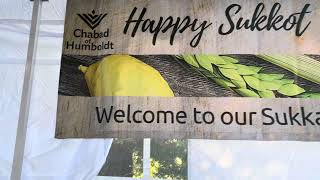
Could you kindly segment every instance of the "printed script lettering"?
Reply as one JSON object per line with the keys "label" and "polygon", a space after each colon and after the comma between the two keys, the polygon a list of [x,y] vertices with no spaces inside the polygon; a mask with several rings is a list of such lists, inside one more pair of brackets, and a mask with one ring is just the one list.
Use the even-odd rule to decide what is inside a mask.
{"label": "printed script lettering", "polygon": [[199,43],[205,30],[213,24],[206,21],[201,22],[197,19],[192,20],[190,16],[187,16],[183,18],[178,17],[175,19],[171,16],[165,18],[161,16],[156,23],[156,20],[146,19],[144,17],[148,9],[143,8],[139,16],[135,16],[137,10],[136,6],[132,11],[126,23],[123,33],[127,35],[130,25],[134,26],[130,36],[134,38],[139,28],[143,32],[148,32],[153,34],[152,44],[155,45],[158,37],[159,33],[165,33],[170,32],[170,45],[173,45],[176,34],[186,32],[184,31],[189,30],[192,32],[196,32],[191,41],[190,44],[191,47],[196,47]]}
{"label": "printed script lettering", "polygon": [[221,24],[219,28],[219,34],[224,35],[232,34],[231,33],[236,30],[246,29],[250,29],[252,31],[256,30],[260,31],[265,30],[271,31],[272,29],[276,31],[283,29],[289,31],[295,28],[295,32],[296,36],[302,36],[303,34],[311,24],[311,20],[303,27],[303,21],[306,15],[312,11],[308,11],[310,4],[306,4],[300,12],[291,14],[286,19],[284,15],[280,15],[279,12],[281,9],[281,4],[277,3],[274,4],[270,11],[269,16],[262,14],[266,6],[262,3],[259,3],[255,9],[251,19],[245,19],[241,16],[235,23],[235,15],[241,12],[242,7],[238,4],[233,4],[228,7],[225,12],[226,17],[228,22],[227,24]]}
{"label": "printed script lettering", "polygon": [[[232,4],[225,9],[225,19],[221,19],[222,23],[217,27],[219,35],[228,35],[236,31],[245,29],[253,31],[261,31],[265,30],[268,31],[272,30],[277,31],[282,30],[289,31],[294,30],[296,36],[301,37],[311,24],[311,21],[306,21],[306,15],[310,14],[311,12],[310,4],[305,4],[301,11],[286,16],[281,14],[282,5],[279,3],[274,3],[271,8],[269,14],[263,14],[267,9],[265,3],[258,3],[250,18],[241,17],[242,6],[238,4]],[[205,20],[203,21],[196,18],[192,18],[189,16],[175,18],[172,16],[165,17],[161,16],[155,20],[156,19],[150,19],[146,17],[147,12],[147,8],[143,8],[140,12],[137,7],[134,7],[125,23],[123,33],[131,35],[131,37],[135,37],[139,32],[152,34],[152,44],[156,46],[157,39],[160,33],[170,36],[169,37],[170,46],[174,44],[175,39],[178,34],[189,33],[191,37],[190,46],[194,48],[198,46],[205,32],[212,24],[212,22]]]}

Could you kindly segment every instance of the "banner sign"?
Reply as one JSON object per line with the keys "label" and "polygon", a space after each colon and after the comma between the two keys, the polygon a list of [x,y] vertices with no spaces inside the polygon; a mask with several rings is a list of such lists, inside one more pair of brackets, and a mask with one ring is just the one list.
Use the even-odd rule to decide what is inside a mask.
{"label": "banner sign", "polygon": [[68,0],[60,75],[58,108],[57,113],[56,138],[183,138],[251,140],[291,140],[320,141],[320,1],[316,0],[265,1],[211,0],[144,0],[138,1],[116,0]]}

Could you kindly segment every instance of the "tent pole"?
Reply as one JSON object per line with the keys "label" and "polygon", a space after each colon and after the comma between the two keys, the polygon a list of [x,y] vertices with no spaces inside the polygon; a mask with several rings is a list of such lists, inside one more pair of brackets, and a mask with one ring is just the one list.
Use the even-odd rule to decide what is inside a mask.
{"label": "tent pole", "polygon": [[37,44],[39,31],[41,10],[42,0],[34,0],[33,8],[31,25],[29,39],[27,55],[27,59],[26,61],[24,79],[22,93],[20,106],[19,119],[17,128],[15,148],[13,161],[11,173],[11,180],[20,180],[21,178],[23,161],[24,157],[24,153],[26,138],[28,120],[30,103],[32,88],[34,69],[35,62],[37,49]]}

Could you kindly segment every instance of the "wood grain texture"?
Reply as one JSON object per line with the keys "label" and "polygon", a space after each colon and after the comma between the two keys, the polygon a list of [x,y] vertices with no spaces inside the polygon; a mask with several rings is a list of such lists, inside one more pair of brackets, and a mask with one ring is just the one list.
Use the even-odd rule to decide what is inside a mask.
{"label": "wood grain texture", "polygon": [[[64,40],[64,45],[60,76],[56,138],[105,138],[109,137],[130,138],[187,138],[220,139],[271,140],[291,140],[320,141],[320,132],[318,126],[284,126],[280,125],[262,126],[263,117],[257,117],[254,125],[250,126],[224,125],[220,123],[209,125],[200,125],[192,123],[191,118],[186,125],[174,124],[137,124],[97,123],[95,107],[107,107],[113,105],[118,108],[124,108],[129,104],[139,109],[166,110],[192,112],[194,107],[219,113],[226,110],[231,111],[256,111],[265,106],[271,107],[279,112],[285,111],[290,105],[297,111],[302,105],[311,111],[319,111],[319,101],[315,100],[289,99],[266,99],[236,98],[237,94],[221,88],[195,71],[184,63],[175,61],[172,57],[165,54],[197,54],[201,53],[212,54],[244,54],[242,55],[234,55],[242,64],[262,66],[265,73],[271,72],[284,73],[288,79],[295,79],[296,83],[309,90],[320,92],[319,86],[302,79],[285,70],[247,54],[268,53],[307,54],[320,54],[320,38],[319,34],[320,20],[320,1],[316,0],[265,0],[261,1],[253,0],[242,1],[238,0],[141,0],[134,1],[120,0],[84,0],[80,2],[76,0],[68,0]],[[89,97],[89,93],[83,76],[77,68],[80,64],[89,65],[97,61],[106,54],[132,54],[142,61],[158,70],[171,87],[175,94],[176,98],[138,97]],[[272,5],[278,1],[282,6],[280,13],[286,16],[300,11],[306,3],[310,3],[312,13],[306,17],[306,21],[312,21],[311,25],[302,37],[296,37],[294,31],[260,31],[241,30],[225,36],[218,35],[218,28],[222,23],[226,23],[225,10],[231,3],[239,3],[243,8],[236,17],[251,17],[254,9],[260,1],[265,3],[267,10],[262,14],[268,14]],[[152,45],[152,34],[138,32],[136,36],[132,38],[129,34],[123,34],[125,23],[134,7],[138,8],[138,14],[145,6],[148,10],[145,17],[156,20],[161,16],[166,17],[171,16],[175,18],[189,16],[193,19],[206,20],[214,23],[204,34],[200,43],[195,49],[188,44],[195,34],[190,32],[178,34],[173,45],[169,44],[170,33],[164,34],[160,33],[155,46]],[[82,29],[88,32],[94,32],[79,18],[78,13],[89,13],[93,10],[99,14],[108,12],[107,16],[94,31],[101,32],[109,29],[110,37],[93,39],[87,38],[74,38],[74,29]],[[114,49],[95,51],[66,49],[66,43],[83,43],[88,40],[97,45],[107,41],[114,42]],[[234,97],[232,98],[212,98],[214,97]]]}
{"label": "wood grain texture", "polygon": [[[213,82],[197,73],[194,69],[180,61],[175,60],[172,56],[161,55],[135,56],[139,59],[158,70],[168,83],[174,92],[176,98],[169,99],[165,98],[143,98],[133,97],[129,98],[115,97],[90,97],[85,81],[84,76],[77,68],[80,64],[85,65],[89,65],[103,58],[99,56],[92,57],[88,56],[63,56],[60,75],[59,95],[57,114],[57,119],[56,138],[106,138],[110,137],[129,138],[133,137],[138,138],[197,138],[220,139],[274,140],[319,140],[317,134],[319,129],[313,127],[312,132],[306,131],[295,132],[296,127],[290,126],[282,127],[279,125],[272,129],[280,128],[282,130],[276,132],[268,131],[269,127],[263,128],[259,126],[245,127],[241,126],[233,127],[225,127],[216,131],[209,125],[197,127],[186,125],[182,127],[178,125],[162,126],[152,129],[153,126],[141,126],[137,127],[127,124],[123,124],[120,126],[113,124],[98,124],[94,107],[107,107],[112,104],[116,107],[123,108],[126,104],[130,103],[140,108],[150,107],[154,110],[163,109],[176,110],[180,108],[189,112],[192,112],[191,106],[213,110],[228,110],[254,111],[264,105],[268,105],[280,112],[289,106],[286,102],[291,102],[292,106],[300,107],[306,105],[316,110],[319,110],[319,101],[313,100],[289,99],[275,99],[269,100],[245,98],[226,98],[229,97],[234,97],[238,95],[217,85]],[[296,76],[290,72],[262,60],[253,55],[231,55],[239,60],[241,64],[252,65],[264,67],[263,73],[272,73],[276,72],[285,74],[285,78],[291,79],[295,79],[295,82],[305,88],[316,92],[320,92],[320,87],[314,83],[305,80]],[[242,129],[254,130],[254,133],[249,133]],[[319,56],[312,55],[313,58],[319,60]],[[208,98],[210,97],[226,97],[224,98]],[[171,128],[179,130],[173,132]],[[262,119],[257,118],[259,123]],[[190,127],[192,132],[188,132]],[[310,127],[306,127],[302,129],[307,129]]]}
{"label": "wood grain texture", "polygon": [[[236,54],[279,53],[304,54],[320,54],[320,38],[319,34],[320,20],[320,0],[282,0],[278,1],[272,0],[265,1],[249,0],[244,1],[238,0],[172,0],[140,0],[136,1],[118,0],[82,0],[81,3],[77,0],[68,0],[65,25],[64,42],[64,48],[63,53],[67,55],[92,55],[90,56],[109,54],[179,54],[183,53]],[[228,35],[222,35],[218,34],[218,27],[222,24],[227,22],[225,15],[225,10],[230,4],[237,3],[242,6],[242,11],[233,18],[243,17],[248,18],[252,17],[253,11],[259,2],[266,3],[266,8],[263,14],[268,14],[272,6],[276,2],[281,3],[282,7],[279,13],[285,15],[286,17],[290,14],[300,12],[306,3],[310,3],[312,13],[305,17],[304,25],[310,21],[312,22],[307,31],[300,37],[295,36],[295,30],[289,31],[280,30],[262,31],[240,30]],[[177,17],[182,17],[189,16],[203,21],[207,20],[213,23],[205,32],[200,43],[196,48],[192,48],[189,44],[195,34],[187,31],[183,34],[178,34],[172,47],[169,43],[170,33],[160,33],[156,45],[152,46],[152,34],[148,33],[139,33],[133,38],[128,34],[123,34],[125,23],[134,7],[137,7],[139,13],[144,6],[148,9],[145,16],[151,19],[158,20],[160,16],[166,17],[170,16]],[[86,31],[93,31],[76,15],[79,13],[89,13],[94,10],[98,13],[109,13],[106,17],[95,30],[99,32],[110,29],[110,37],[90,40],[99,45],[101,42],[112,41],[115,45],[113,50],[90,51],[88,50],[76,50],[66,49],[66,42],[84,43],[89,38],[74,38],[73,34],[75,29],[80,28]]]}
{"label": "wood grain texture", "polygon": [[[283,112],[287,112],[290,106],[294,113],[300,112],[300,108],[303,106],[306,112],[320,112],[320,107],[319,100],[287,99],[267,99],[245,98],[212,98],[206,97],[202,98],[192,97],[178,97],[172,98],[150,97],[77,97],[59,96],[56,133],[56,138],[110,138],[114,137],[123,138],[165,138],[213,139],[236,140],[289,140],[320,141],[320,136],[319,125],[314,125],[300,126],[296,124],[292,125],[282,125],[276,124],[268,126],[262,124],[262,122],[271,122],[266,117],[261,115],[261,108],[272,108],[273,112],[278,112],[281,116]],[[170,110],[176,113],[182,110],[187,112],[188,117],[185,124],[157,123],[117,123],[113,121],[106,123],[107,122],[98,123],[95,111],[95,107],[104,107],[107,109],[112,105],[120,109],[126,110],[128,104],[130,104],[132,112],[135,110],[140,110],[144,111],[149,110],[154,111],[161,110],[165,111]],[[244,122],[241,117],[243,112],[257,112],[253,119],[253,125],[237,125],[234,119],[232,124],[226,125],[222,123],[220,116],[224,111],[234,112],[239,111],[239,121]],[[206,111],[212,111],[215,115],[215,120],[213,124],[198,124],[194,122],[192,113],[195,106],[197,110]],[[310,119],[315,120],[314,113]],[[141,119],[141,115],[136,116]]]}

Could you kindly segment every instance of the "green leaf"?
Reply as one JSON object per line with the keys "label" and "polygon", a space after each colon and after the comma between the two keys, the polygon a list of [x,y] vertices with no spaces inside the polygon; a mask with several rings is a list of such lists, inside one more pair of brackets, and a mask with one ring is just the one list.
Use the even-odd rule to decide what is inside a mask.
{"label": "green leaf", "polygon": [[312,98],[320,98],[320,93],[310,93],[309,97]]}
{"label": "green leaf", "polygon": [[[303,98],[310,98],[311,94],[309,93],[304,93],[299,95],[296,97]],[[320,97],[320,96],[319,95],[319,97]]]}
{"label": "green leaf", "polygon": [[241,76],[240,76],[236,70],[232,69],[219,68],[219,69],[221,73],[222,74],[226,77],[232,79],[241,81],[242,80],[243,80]]}
{"label": "green leaf", "polygon": [[217,64],[216,66],[227,69],[236,69],[238,68],[234,65],[236,64],[228,63],[226,64]]}
{"label": "green leaf", "polygon": [[239,88],[241,89],[235,89],[236,92],[242,96],[247,97],[258,97],[259,99],[260,96],[258,94],[251,90],[243,88]]}
{"label": "green leaf", "polygon": [[286,85],[282,85],[278,91],[281,94],[288,96],[295,96],[305,92],[305,90],[297,85],[293,84],[284,84]]}
{"label": "green leaf", "polygon": [[214,66],[213,67],[213,74],[216,76],[220,78],[221,76],[221,74],[218,67]]}
{"label": "green leaf", "polygon": [[271,81],[261,81],[262,86],[263,86],[268,90],[278,90],[282,85],[283,84],[273,82]]}
{"label": "green leaf", "polygon": [[183,59],[183,56],[181,55],[175,55],[175,57],[179,59]]}
{"label": "green leaf", "polygon": [[320,74],[319,72],[320,62],[315,59],[310,57],[306,55],[287,55],[271,54],[273,55],[267,54],[262,54],[257,56],[262,59],[289,71],[290,71],[296,75],[313,82],[319,85],[320,83]]}
{"label": "green leaf", "polygon": [[196,60],[194,56],[192,55],[183,55],[183,59],[189,64],[195,67],[199,67],[199,65]]}
{"label": "green leaf", "polygon": [[241,81],[237,80],[231,79],[231,81],[236,87],[243,88],[247,88],[246,83],[243,79]]}
{"label": "green leaf", "polygon": [[258,94],[263,98],[275,98],[275,95],[273,91],[267,90],[265,91],[258,91]]}
{"label": "green leaf", "polygon": [[209,72],[209,71],[205,69],[199,68],[198,70],[204,75],[207,77],[211,78],[212,77],[217,78],[218,77],[215,72]]}
{"label": "green leaf", "polygon": [[261,80],[259,80],[259,79],[252,76],[243,76],[244,79],[247,84],[254,89],[260,91],[265,91],[266,89],[261,82]]}
{"label": "green leaf", "polygon": [[301,98],[312,98],[316,99],[320,98],[320,93],[315,93],[309,92],[311,93],[304,93],[299,95],[298,97]]}
{"label": "green leaf", "polygon": [[202,59],[216,65],[221,64],[226,64],[227,62],[222,58],[218,55],[207,55],[201,54],[203,55],[196,55],[197,60],[198,59]]}
{"label": "green leaf", "polygon": [[236,87],[234,84],[226,80],[218,78],[214,78],[213,80],[219,85],[224,87],[227,88],[232,87]]}
{"label": "green leaf", "polygon": [[235,65],[237,68],[238,73],[241,75],[253,75],[257,73],[256,71],[252,70],[253,69],[249,67],[244,65],[239,64],[235,64]]}
{"label": "green leaf", "polygon": [[219,56],[222,58],[228,63],[230,63],[234,64],[240,62],[236,59],[228,56]]}
{"label": "green leaf", "polygon": [[288,79],[281,79],[279,80],[275,80],[272,82],[277,83],[278,83],[282,85],[289,84],[295,83],[294,82],[294,80]]}
{"label": "green leaf", "polygon": [[262,74],[255,74],[254,77],[255,77],[262,80],[269,81],[278,80],[283,78],[284,76],[284,74],[266,74],[260,73]]}
{"label": "green leaf", "polygon": [[252,66],[248,66],[251,70],[257,73],[262,69],[262,67]]}
{"label": "green leaf", "polygon": [[212,64],[208,59],[206,56],[200,55],[196,55],[196,59],[200,65],[200,66],[213,73],[213,69]]}

